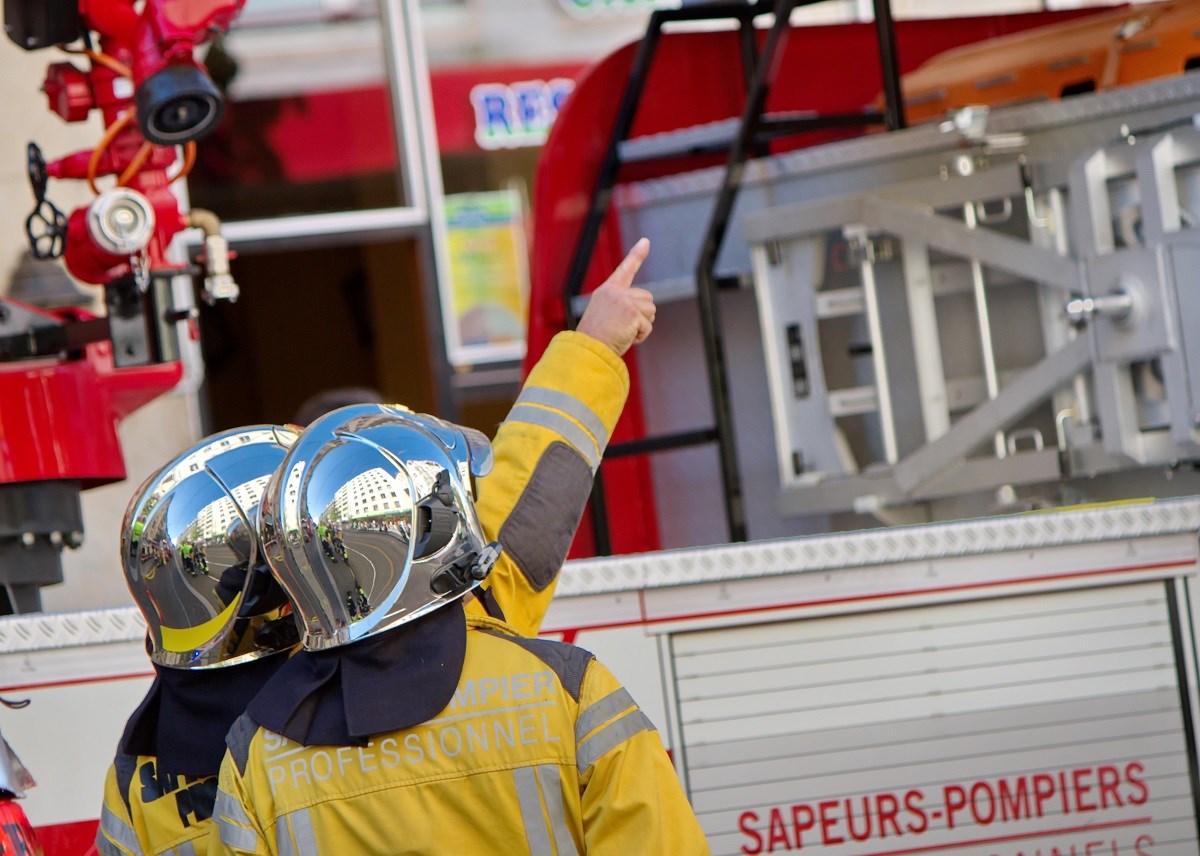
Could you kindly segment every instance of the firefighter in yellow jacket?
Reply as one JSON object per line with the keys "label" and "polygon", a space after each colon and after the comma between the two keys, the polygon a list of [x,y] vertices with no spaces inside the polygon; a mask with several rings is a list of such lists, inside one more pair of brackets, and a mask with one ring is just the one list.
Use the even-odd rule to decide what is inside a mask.
{"label": "firefighter in yellow jacket", "polygon": [[[131,718],[107,778],[97,848],[102,855],[174,853],[187,856],[206,850],[225,733],[265,682],[287,658],[297,638],[282,592],[265,571],[252,529],[263,485],[295,440],[294,432],[275,426],[258,426],[217,435],[177,458],[140,488],[127,514],[122,549],[127,582],[145,616],[156,679],[149,694]],[[650,333],[655,312],[649,293],[629,286],[648,249],[643,241],[594,295],[577,331],[558,335],[531,373],[494,442],[495,467],[479,484],[478,512],[486,536],[505,546],[487,586],[475,590],[465,607],[471,615],[501,617],[522,634],[536,634],[552,596],[557,576],[610,434],[623,408],[629,379],[620,355]],[[199,577],[188,573],[177,558],[181,545],[198,546],[205,544],[211,571]],[[315,529],[299,535],[320,550]],[[370,560],[351,553],[347,569]]]}
{"label": "firefighter in yellow jacket", "polygon": [[[466,615],[461,598],[481,584],[497,560],[500,545],[488,539],[476,517],[470,478],[487,472],[490,450],[467,432],[429,416],[359,406],[341,409],[309,426],[265,488],[258,531],[267,561],[298,609],[304,648],[275,673],[230,731],[215,808],[218,835],[211,837],[209,854],[490,854],[542,856],[573,854],[707,854],[708,845],[655,728],[615,677],[588,652],[564,643],[523,637],[501,620]],[[362,581],[324,553],[308,549],[297,535],[321,519],[374,557],[369,586],[353,604],[343,596]],[[379,483],[397,486],[381,495],[382,516],[373,509]]]}

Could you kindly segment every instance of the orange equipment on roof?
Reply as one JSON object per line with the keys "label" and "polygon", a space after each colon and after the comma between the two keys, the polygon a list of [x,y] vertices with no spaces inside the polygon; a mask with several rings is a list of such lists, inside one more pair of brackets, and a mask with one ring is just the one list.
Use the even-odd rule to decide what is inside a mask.
{"label": "orange equipment on roof", "polygon": [[1124,7],[1074,20],[959,47],[940,54],[901,78],[908,120],[913,123],[942,118],[947,111],[971,105],[1005,106],[1080,94],[1177,74],[1200,67],[1200,2],[1180,1]]}

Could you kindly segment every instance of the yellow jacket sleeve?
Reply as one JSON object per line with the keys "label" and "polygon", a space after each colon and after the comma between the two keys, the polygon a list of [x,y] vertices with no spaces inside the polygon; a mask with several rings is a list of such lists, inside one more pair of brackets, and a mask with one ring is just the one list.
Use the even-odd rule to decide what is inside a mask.
{"label": "yellow jacket sleeve", "polygon": [[580,695],[580,711],[576,727],[576,752],[582,795],[582,815],[587,856],[623,856],[634,853],[691,854],[710,854],[710,848],[657,731],[638,705],[604,665],[594,660],[588,665]]}
{"label": "yellow jacket sleeve", "polygon": [[[494,469],[478,483],[477,511],[487,537],[500,542],[504,549],[486,584],[504,612],[506,622],[524,635],[536,635],[547,610],[562,566],[591,491],[594,475],[630,391],[626,365],[611,349],[587,335],[572,331],[557,334],[529,375],[518,398],[493,441]],[[474,601],[467,608],[477,615],[485,611]]]}

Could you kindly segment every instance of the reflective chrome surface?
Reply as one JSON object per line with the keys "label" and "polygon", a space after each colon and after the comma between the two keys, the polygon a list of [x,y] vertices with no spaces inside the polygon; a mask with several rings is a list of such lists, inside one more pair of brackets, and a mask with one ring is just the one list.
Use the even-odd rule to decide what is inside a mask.
{"label": "reflective chrome surface", "polygon": [[277,622],[284,595],[262,564],[256,536],[258,507],[264,488],[298,435],[278,426],[258,425],[216,434],[169,463],[139,488],[127,511],[122,532],[122,557],[127,583],[146,620],[152,643],[151,659],[167,667],[192,668],[234,664],[290,647],[285,638],[268,639],[262,632],[268,623]]}
{"label": "reflective chrome surface", "polygon": [[498,556],[498,545],[487,544],[475,512],[471,479],[491,470],[491,446],[482,434],[430,417],[387,405],[365,404],[341,408],[318,419],[303,433],[271,480],[263,497],[259,536],[268,562],[302,618],[304,647],[314,650],[343,645],[404,623],[466,593],[482,580]]}

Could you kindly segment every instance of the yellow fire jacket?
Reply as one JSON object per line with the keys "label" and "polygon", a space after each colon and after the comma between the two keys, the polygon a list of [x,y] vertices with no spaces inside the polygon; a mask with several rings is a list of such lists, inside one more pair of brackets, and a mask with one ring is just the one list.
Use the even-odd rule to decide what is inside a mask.
{"label": "yellow fire jacket", "polygon": [[[494,470],[478,482],[477,511],[486,536],[503,544],[504,550],[485,583],[512,627],[522,634],[535,636],[548,609],[563,560],[591,490],[592,478],[628,395],[629,381],[625,364],[607,346],[581,333],[558,333],[528,377],[515,404],[493,440]],[[178,856],[201,856],[206,850],[217,777],[190,777],[159,774],[153,757],[118,754],[106,777],[103,808],[96,843],[101,856],[172,853]],[[467,602],[468,615],[486,615],[482,602],[473,598]]]}
{"label": "yellow fire jacket", "polygon": [[653,725],[607,668],[582,649],[556,641],[524,638],[494,619],[468,617],[467,654],[455,695],[441,714],[419,726],[374,736],[365,746],[302,746],[260,727],[245,716],[231,729],[214,811],[219,834],[209,838],[209,854],[287,854],[293,856],[328,854],[487,854],[551,856],[709,853],[708,845]]}

